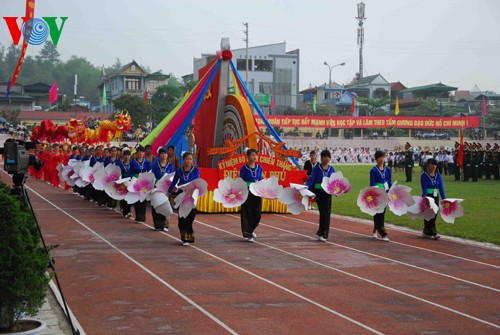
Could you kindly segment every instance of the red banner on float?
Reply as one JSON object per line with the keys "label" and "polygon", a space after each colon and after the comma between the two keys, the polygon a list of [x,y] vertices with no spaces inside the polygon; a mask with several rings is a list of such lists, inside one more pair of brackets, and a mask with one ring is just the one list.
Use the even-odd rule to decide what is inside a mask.
{"label": "red banner on float", "polygon": [[[372,116],[362,117],[339,116],[335,117],[323,116],[291,116],[280,115],[266,117],[272,126],[278,126],[282,128],[383,128],[439,129],[464,128],[476,128],[480,126],[480,116],[456,117],[410,117],[388,116]],[[265,127],[263,120],[257,116],[255,117],[258,127]]]}
{"label": "red banner on float", "polygon": [[[306,178],[306,171],[297,169],[294,165],[287,161],[275,157],[264,155],[258,155],[258,164],[262,165],[263,169],[263,178],[268,178],[272,176],[276,176],[280,185],[287,187],[292,183],[303,184]],[[239,177],[240,167],[247,163],[246,155],[241,154],[219,161],[218,164],[218,179],[223,179],[227,177],[235,178]]]}

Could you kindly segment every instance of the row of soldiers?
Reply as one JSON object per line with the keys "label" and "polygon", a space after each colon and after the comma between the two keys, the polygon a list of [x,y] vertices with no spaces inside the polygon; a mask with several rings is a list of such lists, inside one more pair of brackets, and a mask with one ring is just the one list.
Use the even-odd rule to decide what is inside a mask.
{"label": "row of soldiers", "polygon": [[[460,145],[458,142],[455,142],[455,149],[453,152],[453,168],[454,176],[456,181],[471,181],[476,182],[484,177],[487,180],[500,180],[500,147],[496,142],[492,147],[488,142],[484,148],[480,143],[470,143],[464,142],[463,163],[463,167],[459,167],[459,161],[458,157]],[[414,152],[408,141],[405,146],[405,159],[404,164],[405,168],[406,182],[411,182],[414,165]]]}
{"label": "row of soldiers", "polygon": [[455,144],[455,180],[470,181],[476,182],[484,176],[486,180],[500,180],[500,147],[496,142],[492,147],[488,142],[484,148],[480,143],[471,142],[471,143],[464,142],[463,169],[458,168],[457,164],[459,148],[459,144],[457,141]]}

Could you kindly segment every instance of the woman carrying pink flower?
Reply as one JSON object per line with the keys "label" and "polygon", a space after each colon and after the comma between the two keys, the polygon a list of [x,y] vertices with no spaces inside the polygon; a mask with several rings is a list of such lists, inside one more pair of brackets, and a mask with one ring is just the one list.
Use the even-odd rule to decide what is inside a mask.
{"label": "woman carrying pink flower", "polygon": [[[152,171],[155,175],[155,182],[157,182],[164,176],[174,172],[174,168],[172,164],[168,160],[167,151],[168,150],[162,147],[158,151],[159,158],[153,163],[152,167]],[[151,209],[154,226],[156,231],[168,231],[169,223],[167,219],[164,215],[157,213],[154,207],[152,205]]]}
{"label": "woman carrying pink flower", "polygon": [[[385,166],[384,158],[385,160],[385,152],[381,151],[376,151],[375,154],[376,166],[372,167],[370,171],[370,186],[376,186],[383,189],[388,192],[392,185],[392,179],[391,170]],[[385,208],[384,211],[380,213],[375,214],[373,218],[374,222],[374,227],[372,233],[372,238],[377,238],[377,231],[380,236],[382,240],[388,242],[390,241],[387,235],[384,224],[385,222]]]}
{"label": "woman carrying pink flower", "polygon": [[323,150],[320,154],[321,163],[314,166],[311,176],[306,184],[311,191],[316,194],[316,202],[320,213],[319,224],[319,228],[316,233],[319,241],[324,242],[327,240],[329,234],[332,199],[332,195],[326,192],[321,186],[324,177],[329,177],[336,171],[333,167],[329,165],[331,158],[331,154],[329,150]]}
{"label": "woman carrying pink flower", "polygon": [[[176,186],[180,186],[188,183],[200,177],[200,172],[198,168],[194,167],[194,159],[193,154],[189,152],[185,152],[182,157],[183,159],[183,166],[176,170],[171,184],[168,190],[167,196],[170,196],[174,190]],[[192,225],[198,210],[194,206],[189,213],[184,217],[179,215],[178,223],[182,244],[185,246],[189,246],[189,244],[195,242],[195,237]]]}
{"label": "woman carrying pink flower", "polygon": [[[248,196],[245,202],[241,206],[241,223],[242,235],[250,242],[254,242],[257,236],[254,232],[261,220],[262,203],[262,199],[251,192],[248,192]],[[240,177],[246,182],[249,187],[250,184],[262,180],[263,167],[255,162],[257,162],[258,154],[256,149],[251,148],[246,151],[247,163],[240,168]]]}
{"label": "woman carrying pink flower", "polygon": [[[436,159],[430,157],[427,161],[425,168],[425,172],[421,176],[420,180],[422,189],[422,197],[430,197],[434,199],[436,205],[440,204],[439,203],[439,198],[438,191],[442,198],[442,199],[446,199],[443,180],[441,175],[436,171],[438,163]],[[436,225],[437,212],[432,219],[428,220],[424,220],[424,227],[422,236],[431,238],[436,240],[441,237],[437,234]]]}

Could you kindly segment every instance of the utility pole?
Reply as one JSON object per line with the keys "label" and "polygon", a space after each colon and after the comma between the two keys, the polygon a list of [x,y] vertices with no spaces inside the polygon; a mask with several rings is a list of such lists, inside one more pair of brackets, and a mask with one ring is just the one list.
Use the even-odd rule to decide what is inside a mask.
{"label": "utility pole", "polygon": [[364,34],[363,21],[366,20],[365,15],[365,4],[362,2],[357,4],[358,16],[355,18],[358,20],[357,39],[357,43],[359,46],[359,73],[358,78],[363,78],[363,54]]}
{"label": "utility pole", "polygon": [[249,67],[248,48],[248,41],[249,43],[248,36],[248,22],[244,22],[243,25],[245,26],[245,30],[243,31],[245,34],[245,38],[243,39],[246,43],[246,74],[245,81],[247,88],[248,86],[248,75]]}

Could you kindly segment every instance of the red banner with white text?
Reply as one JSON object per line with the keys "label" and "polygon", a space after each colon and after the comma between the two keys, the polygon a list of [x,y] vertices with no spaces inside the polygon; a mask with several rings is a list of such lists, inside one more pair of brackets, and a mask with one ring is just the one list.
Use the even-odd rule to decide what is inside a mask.
{"label": "red banner with white text", "polygon": [[[371,116],[361,117],[339,116],[335,117],[323,116],[291,116],[279,115],[277,116],[267,116],[268,121],[274,126],[278,126],[282,128],[383,128],[440,129],[465,128],[478,128],[480,125],[480,116],[456,117],[410,117],[388,116]],[[255,116],[256,121],[259,128],[265,127],[264,123],[259,116]]]}

